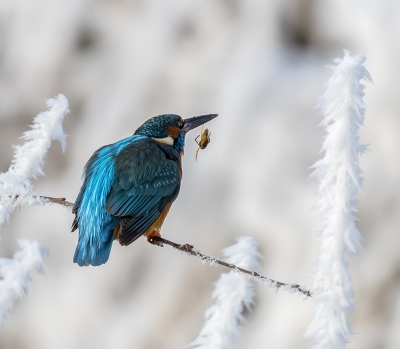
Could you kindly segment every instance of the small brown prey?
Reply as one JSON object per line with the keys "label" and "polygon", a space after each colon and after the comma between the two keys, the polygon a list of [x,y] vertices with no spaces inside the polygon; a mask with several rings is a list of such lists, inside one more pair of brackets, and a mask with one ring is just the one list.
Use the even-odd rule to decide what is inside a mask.
{"label": "small brown prey", "polygon": [[[201,135],[198,135],[195,139],[196,142],[199,146],[196,152],[196,155],[195,158],[197,162],[198,153],[200,149],[205,149],[208,145],[210,142],[211,131],[207,128],[203,131],[203,126],[202,124]],[[197,140],[200,136],[200,141],[197,141]]]}

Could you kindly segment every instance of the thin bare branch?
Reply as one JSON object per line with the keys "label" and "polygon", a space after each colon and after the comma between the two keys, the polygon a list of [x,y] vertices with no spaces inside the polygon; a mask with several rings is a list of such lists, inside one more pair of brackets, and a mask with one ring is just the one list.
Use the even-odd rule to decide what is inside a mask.
{"label": "thin bare branch", "polygon": [[[191,245],[187,244],[182,245],[160,237],[155,236],[149,241],[153,244],[162,247],[164,244],[169,245],[176,249],[189,254],[195,256],[208,263],[221,265],[231,269],[239,273],[246,274],[253,278],[257,282],[273,287],[280,288],[294,292],[297,292],[305,295],[308,297],[312,297],[312,292],[305,287],[303,287],[297,284],[285,283],[271,279],[256,272],[247,270],[239,267],[233,264],[230,264],[203,253],[202,253]],[[39,196],[42,198],[52,203],[59,204],[68,207],[72,207],[74,204],[68,201],[64,198],[56,198],[44,196]]]}
{"label": "thin bare branch", "polygon": [[50,201],[48,202],[59,204],[68,207],[73,207],[73,203],[66,201],[66,198],[56,198],[44,196],[40,196],[41,198]]}
{"label": "thin bare branch", "polygon": [[[73,203],[66,201],[66,198],[56,198],[44,196],[38,196],[42,199],[46,200],[51,203],[54,203],[65,206],[66,207],[73,207]],[[17,195],[16,194],[14,199],[18,199],[20,197],[25,197],[23,196]]]}
{"label": "thin bare branch", "polygon": [[197,257],[211,264],[218,264],[226,267],[236,271],[236,272],[246,274],[250,276],[259,283],[266,284],[270,286],[301,293],[308,297],[312,297],[312,292],[306,288],[301,286],[297,284],[286,283],[274,280],[264,276],[256,272],[241,268],[233,264],[230,264],[203,253],[202,253],[193,246],[189,244],[181,245],[163,238],[156,236],[150,239],[151,243],[161,247],[165,244],[169,245],[176,249],[189,254]]}

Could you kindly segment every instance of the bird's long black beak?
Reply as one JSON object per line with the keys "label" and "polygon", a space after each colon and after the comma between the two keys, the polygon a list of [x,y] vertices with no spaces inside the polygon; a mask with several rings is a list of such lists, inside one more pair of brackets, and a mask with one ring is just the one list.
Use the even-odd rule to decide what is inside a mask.
{"label": "bird's long black beak", "polygon": [[197,127],[202,125],[207,122],[213,119],[219,115],[217,114],[210,114],[206,115],[196,116],[191,118],[185,119],[185,121],[182,131],[187,132]]}

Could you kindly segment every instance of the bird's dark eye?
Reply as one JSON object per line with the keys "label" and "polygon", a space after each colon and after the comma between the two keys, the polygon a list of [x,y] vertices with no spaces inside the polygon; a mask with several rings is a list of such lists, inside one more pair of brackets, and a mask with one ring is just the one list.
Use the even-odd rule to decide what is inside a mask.
{"label": "bird's dark eye", "polygon": [[180,119],[178,123],[178,127],[181,129],[182,129],[185,123],[186,122],[182,119]]}

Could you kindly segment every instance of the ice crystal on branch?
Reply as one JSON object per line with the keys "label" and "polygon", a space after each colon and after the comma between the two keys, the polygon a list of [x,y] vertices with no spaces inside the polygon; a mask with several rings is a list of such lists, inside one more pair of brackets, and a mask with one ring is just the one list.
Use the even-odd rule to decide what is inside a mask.
{"label": "ice crystal on branch", "polygon": [[46,104],[49,110],[41,113],[35,117],[30,130],[25,132],[21,138],[26,142],[21,146],[14,146],[14,158],[8,171],[4,173],[0,173],[0,227],[7,220],[17,205],[24,206],[42,202],[39,196],[33,192],[30,180],[35,179],[40,175],[43,175],[42,167],[51,144],[52,140],[58,140],[61,144],[64,152],[66,145],[66,136],[63,131],[62,124],[64,118],[69,112],[68,99],[60,93],[57,97],[47,100]]}
{"label": "ice crystal on branch", "polygon": [[[201,349],[231,349],[237,340],[240,329],[240,324],[245,320],[242,313],[244,307],[249,309],[253,302],[254,290],[254,286],[249,277],[245,277],[232,270],[231,272],[222,274],[220,278],[215,284],[215,289],[212,296],[217,302],[207,310],[205,314],[205,321],[197,339],[189,345]],[[258,271],[260,267],[258,262],[259,254],[257,251],[257,244],[251,237],[239,237],[235,245],[229,247],[223,250],[226,262],[234,264],[239,267]]]}
{"label": "ice crystal on branch", "polygon": [[360,234],[355,225],[356,217],[352,214],[356,211],[357,193],[363,182],[363,176],[359,164],[359,157],[361,153],[365,152],[366,146],[358,143],[359,138],[357,133],[364,120],[364,86],[360,80],[371,81],[370,75],[363,65],[365,57],[361,55],[352,55],[346,50],[344,58],[334,60],[337,65],[333,67],[333,75],[328,82],[326,92],[319,101],[319,106],[322,110],[324,117],[322,123],[327,133],[323,143],[322,150],[325,156],[313,166],[314,170],[311,176],[319,178],[318,199],[315,209],[321,222],[314,229],[321,237],[314,287],[314,296],[317,301],[314,318],[307,331],[305,336],[316,341],[315,349],[331,349],[344,348],[347,342],[350,331],[347,325],[348,321],[346,312],[354,309],[351,299],[354,294],[348,269],[350,257],[361,249]]}
{"label": "ice crystal on branch", "polygon": [[18,240],[18,243],[21,248],[21,250],[15,253],[12,259],[0,258],[0,329],[3,327],[6,317],[12,308],[14,301],[22,296],[24,292],[27,293],[29,288],[29,282],[31,279],[31,272],[36,271],[42,273],[43,271],[43,258],[47,253],[47,249],[38,242],[36,241],[31,242],[27,240]]}

